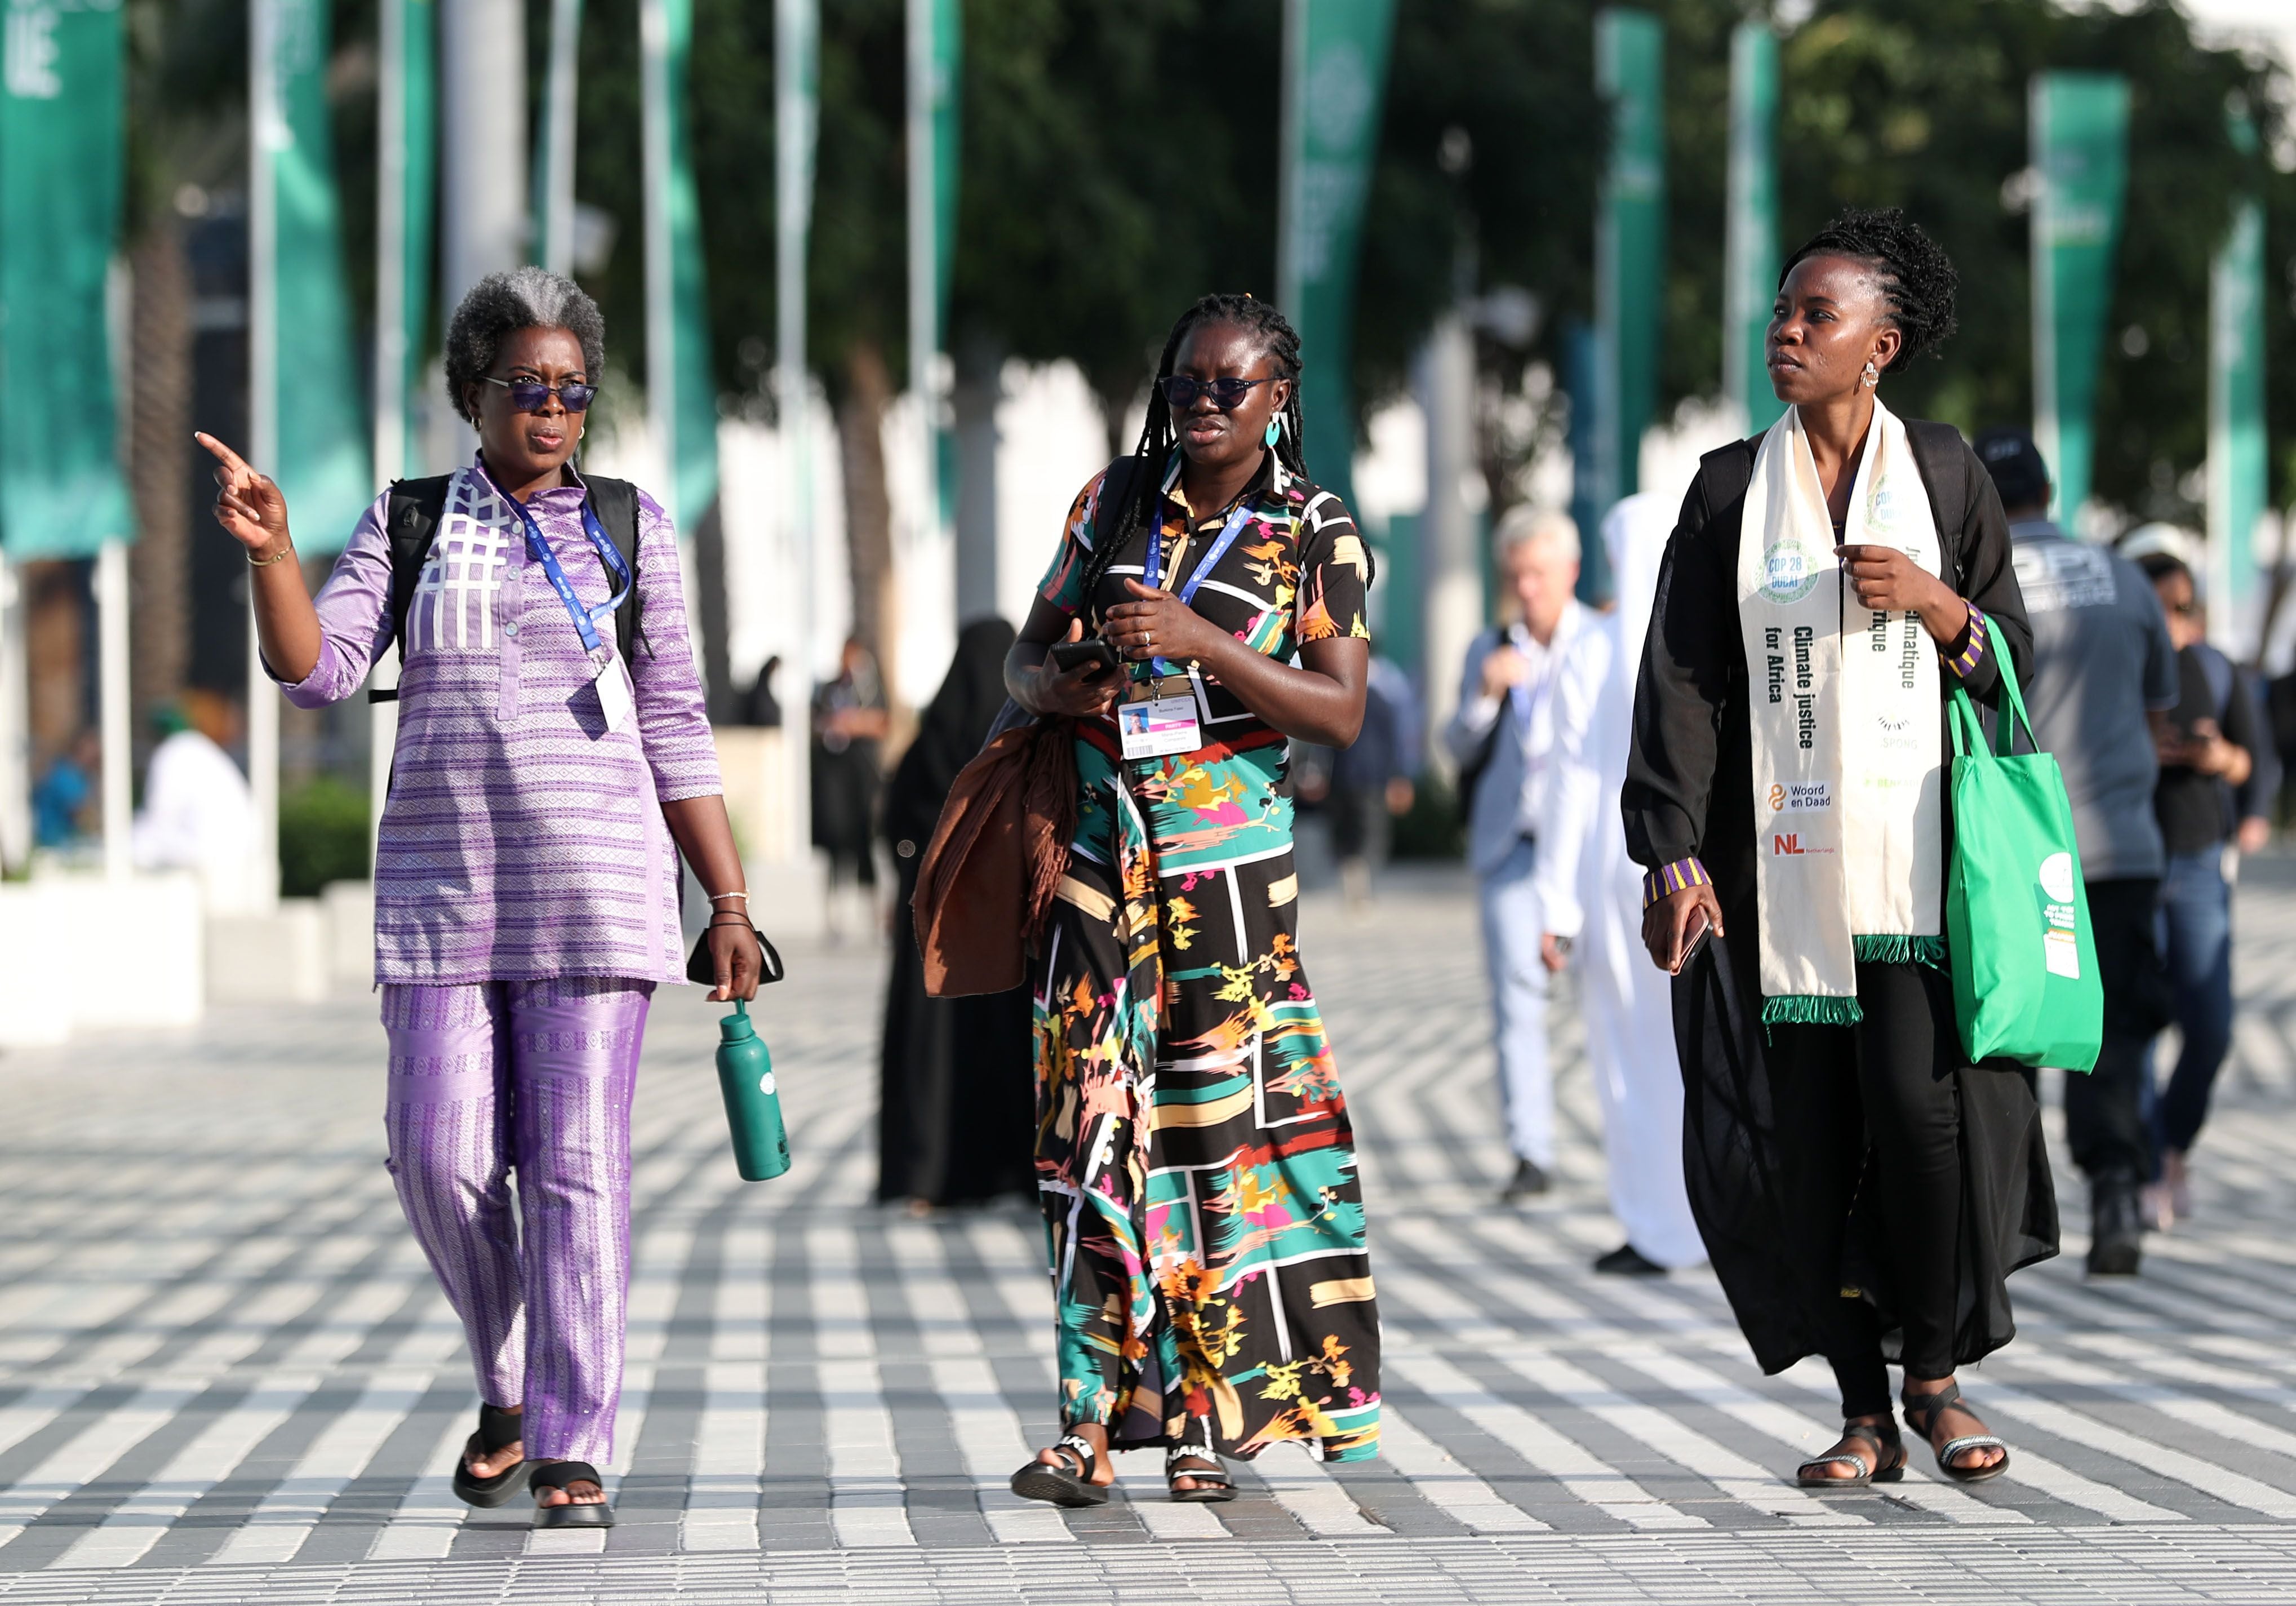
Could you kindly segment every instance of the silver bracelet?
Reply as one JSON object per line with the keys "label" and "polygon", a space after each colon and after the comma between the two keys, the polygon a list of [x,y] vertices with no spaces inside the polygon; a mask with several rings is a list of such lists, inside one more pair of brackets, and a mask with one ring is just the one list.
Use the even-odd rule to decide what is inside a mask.
{"label": "silver bracelet", "polygon": [[749,895],[744,891],[731,891],[709,895],[709,901],[715,902],[726,898],[739,898],[746,902]]}

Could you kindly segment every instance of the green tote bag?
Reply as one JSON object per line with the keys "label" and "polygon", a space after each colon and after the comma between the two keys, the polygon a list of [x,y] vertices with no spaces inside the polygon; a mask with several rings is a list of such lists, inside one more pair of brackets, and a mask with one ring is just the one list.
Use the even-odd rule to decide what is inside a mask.
{"label": "green tote bag", "polygon": [[1954,750],[1950,782],[1955,837],[1946,894],[1946,919],[1956,1013],[1964,1048],[1972,1063],[1991,1059],[2087,1072],[2093,1069],[2102,1041],[2103,990],[2069,802],[2057,762],[2046,752],[2014,755],[2015,729],[2033,733],[2006,653],[1997,656],[2003,703],[1996,746],[1989,751],[1976,708],[1965,691],[1955,688],[1948,709]]}

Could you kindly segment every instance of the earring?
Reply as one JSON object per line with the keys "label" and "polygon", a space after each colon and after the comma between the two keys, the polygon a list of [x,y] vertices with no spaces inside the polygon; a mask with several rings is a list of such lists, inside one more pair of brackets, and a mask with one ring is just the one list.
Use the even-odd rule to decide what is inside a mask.
{"label": "earring", "polygon": [[1862,378],[1865,383],[1869,389],[1877,385],[1880,373],[1870,359],[1864,367]]}
{"label": "earring", "polygon": [[1282,432],[1280,419],[1271,421],[1264,433],[1264,446],[1272,448],[1277,444]]}

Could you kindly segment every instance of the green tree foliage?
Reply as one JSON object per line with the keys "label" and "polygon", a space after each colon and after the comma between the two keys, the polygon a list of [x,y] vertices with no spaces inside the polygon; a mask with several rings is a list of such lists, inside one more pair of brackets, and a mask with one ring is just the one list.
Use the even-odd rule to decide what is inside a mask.
{"label": "green tree foliage", "polygon": [[[2266,163],[2240,156],[2226,134],[2226,108],[2233,96],[2260,108],[2280,103],[2278,76],[2234,52],[2202,48],[2180,11],[2161,0],[2124,12],[2103,7],[2070,12],[2035,0],[1927,0],[1916,8],[1886,0],[1834,0],[1785,42],[1781,147],[1786,234],[1800,238],[1841,205],[1902,204],[1937,235],[1962,270],[1961,332],[1935,362],[1919,365],[1897,381],[1897,405],[1971,429],[2032,416],[2026,84],[2044,69],[2120,72],[2132,83],[2128,188],[2099,397],[2095,494],[2136,517],[2197,518],[2184,482],[2206,455],[2208,268],[2242,188],[2272,181]],[[2296,439],[2296,419],[2284,406],[2276,419],[2281,439]]]}

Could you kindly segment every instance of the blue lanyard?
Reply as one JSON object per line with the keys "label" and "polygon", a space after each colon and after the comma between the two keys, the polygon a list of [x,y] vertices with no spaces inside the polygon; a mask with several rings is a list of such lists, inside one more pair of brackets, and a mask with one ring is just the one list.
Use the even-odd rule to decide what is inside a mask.
{"label": "blue lanyard", "polygon": [[[1177,595],[1185,605],[1190,603],[1206,578],[1237,539],[1254,510],[1250,500],[1242,503],[1231,512],[1216,541]],[[1161,569],[1161,529],[1152,534],[1144,564],[1144,582],[1152,589],[1159,586]]]}
{"label": "blue lanyard", "polygon": [[[1177,594],[1183,605],[1190,605],[1202,583],[1239,537],[1254,511],[1251,498],[1247,497],[1233,510],[1222,529],[1221,533]],[[1161,552],[1162,537],[1160,527],[1152,532],[1144,565],[1144,582],[1152,589],[1159,586],[1161,571]],[[1152,674],[1160,677],[1171,672],[1168,661],[1159,656],[1151,660]]]}
{"label": "blue lanyard", "polygon": [[586,654],[603,664],[604,650],[595,622],[611,616],[629,596],[635,582],[629,565],[600,525],[586,496],[580,512],[583,529],[610,577],[619,587],[608,602],[586,610],[578,599],[569,579],[530,509],[502,488],[480,459],[480,469],[498,494],[518,511],[524,526],[526,545],[529,558],[540,567],[566,609]]}

